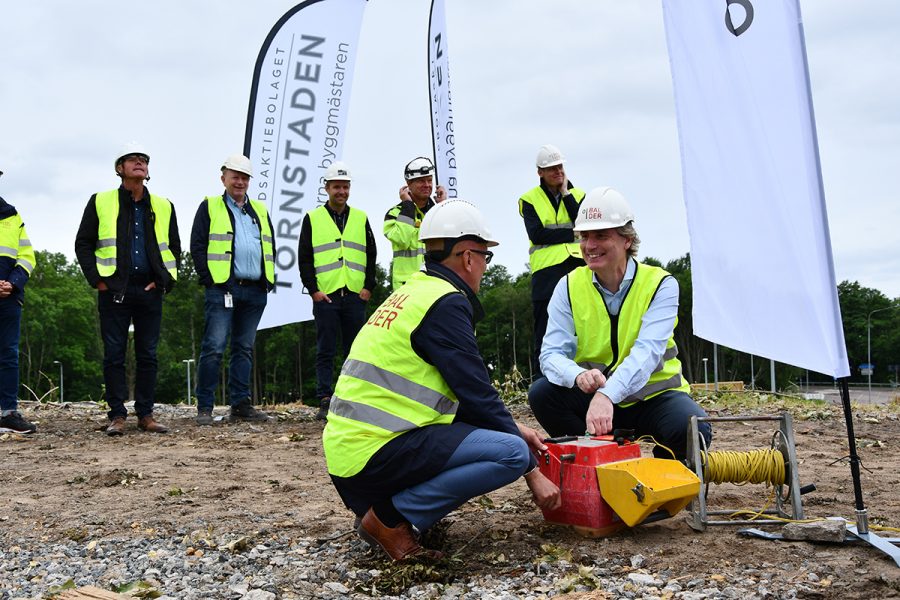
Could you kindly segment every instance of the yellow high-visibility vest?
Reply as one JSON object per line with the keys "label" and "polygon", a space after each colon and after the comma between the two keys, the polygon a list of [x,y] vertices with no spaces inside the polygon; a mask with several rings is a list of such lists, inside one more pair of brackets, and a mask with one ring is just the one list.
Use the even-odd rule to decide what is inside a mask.
{"label": "yellow high-visibility vest", "polygon": [[391,241],[393,254],[392,255],[391,269],[392,289],[396,290],[401,286],[415,273],[421,270],[424,263],[425,249],[425,244],[418,240],[419,226],[425,215],[416,204],[416,215],[414,219],[399,214],[402,206],[398,205],[389,210],[384,221],[383,230],[384,234]]}
{"label": "yellow high-visibility vest", "polygon": [[[234,234],[230,211],[226,205],[224,196],[208,196],[204,200],[207,204],[210,221],[207,249],[207,266],[214,283],[219,284],[227,282],[230,278],[234,248]],[[269,222],[268,214],[265,204],[257,200],[248,199],[257,217],[260,234],[266,281],[273,286],[275,279],[274,268],[274,237]]]}
{"label": "yellow high-visibility vest", "polygon": [[36,263],[35,253],[24,226],[21,216],[17,213],[0,221],[0,256],[6,257],[16,260],[16,266],[22,267],[30,276]]}
{"label": "yellow high-visibility vest", "polygon": [[345,287],[358,294],[364,287],[367,262],[366,247],[366,215],[363,211],[349,207],[346,223],[343,232],[340,231],[325,206],[321,206],[309,213],[312,236],[313,261],[318,289],[326,294]]}
{"label": "yellow high-visibility vest", "polygon": [[[644,264],[637,264],[635,276],[623,302],[617,317],[610,317],[602,295],[593,284],[593,273],[587,266],[576,268],[566,276],[577,340],[577,346],[574,361],[586,369],[596,368],[612,375],[630,353],[638,337],[642,321],[659,286],[669,274],[664,269]],[[642,388],[621,402],[619,406],[626,407],[637,401],[648,399],[668,390],[690,391],[689,385],[682,375],[681,363],[677,358],[678,349],[674,339],[674,331],[667,342],[666,349],[656,369]],[[616,325],[615,336],[612,329],[613,321]]]}
{"label": "yellow high-visibility vest", "polygon": [[[101,277],[110,277],[117,270],[117,222],[119,211],[119,189],[96,193],[95,202],[99,222],[97,244],[95,251],[97,270]],[[163,263],[173,280],[177,280],[177,263],[174,254],[169,247],[169,233],[172,211],[172,203],[167,199],[150,193],[150,206],[154,216],[153,222],[156,241]]]}
{"label": "yellow high-visibility vest", "polygon": [[[545,228],[550,229],[574,229],[574,224],[570,218],[563,202],[559,204],[558,210],[554,211],[550,200],[542,187],[537,186],[522,196],[519,201],[519,207],[520,217],[523,213],[523,204],[527,203],[532,206]],[[542,245],[536,245],[529,240],[529,265],[532,273],[561,263],[570,257],[582,258],[578,242]],[[580,204],[586,193],[578,188],[568,190]]]}
{"label": "yellow high-visibility vest", "polygon": [[372,315],[356,337],[335,387],[323,436],[323,442],[329,474],[341,477],[349,477],[361,471],[370,459],[384,444],[408,431],[430,425],[452,423],[458,408],[458,401],[452,390],[436,368],[422,359],[412,348],[411,336],[434,304],[446,295],[461,292],[448,281],[421,272],[413,274],[406,284],[392,293]]}

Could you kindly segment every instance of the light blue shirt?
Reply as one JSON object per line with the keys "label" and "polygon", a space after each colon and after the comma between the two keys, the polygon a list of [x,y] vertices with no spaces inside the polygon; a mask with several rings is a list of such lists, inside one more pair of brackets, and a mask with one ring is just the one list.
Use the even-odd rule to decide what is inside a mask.
{"label": "light blue shirt", "polygon": [[[644,387],[661,360],[674,329],[678,308],[679,286],[674,277],[667,277],[661,284],[647,311],[642,318],[642,323],[638,337],[630,353],[609,378],[601,390],[615,405]],[[573,361],[577,345],[573,315],[567,287],[567,277],[563,277],[556,286],[548,307],[548,323],[540,355],[541,369],[550,382],[571,389],[575,384],[576,377],[586,370]],[[594,284],[602,295],[610,314],[617,315],[624,299],[633,281],[636,269],[636,261],[629,257],[623,280],[617,292],[613,293],[603,287],[593,274]]]}
{"label": "light blue shirt", "polygon": [[239,207],[232,197],[226,193],[226,203],[234,217],[233,274],[236,279],[259,280],[262,276],[262,250],[259,224],[257,218],[248,213],[245,209],[249,204],[249,199],[245,198],[244,208]]}

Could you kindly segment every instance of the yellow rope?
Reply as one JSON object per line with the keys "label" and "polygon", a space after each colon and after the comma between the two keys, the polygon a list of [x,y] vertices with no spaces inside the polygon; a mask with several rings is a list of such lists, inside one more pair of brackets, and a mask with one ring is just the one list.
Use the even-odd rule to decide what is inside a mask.
{"label": "yellow rope", "polygon": [[747,452],[721,451],[709,452],[705,454],[704,481],[718,483],[728,482],[740,485],[747,483],[774,485],[781,485],[785,483],[786,473],[784,456],[779,450],[770,448],[745,451]]}

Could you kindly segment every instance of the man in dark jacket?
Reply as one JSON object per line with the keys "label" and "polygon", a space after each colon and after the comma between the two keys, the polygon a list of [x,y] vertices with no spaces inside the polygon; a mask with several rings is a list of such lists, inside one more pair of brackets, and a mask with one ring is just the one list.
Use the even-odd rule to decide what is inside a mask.
{"label": "man in dark jacket", "polygon": [[20,325],[25,286],[35,264],[35,255],[21,218],[15,208],[0,197],[0,429],[26,434],[36,432],[35,425],[27,421],[18,411],[17,396],[19,385],[18,349],[20,333]]}
{"label": "man in dark jacket", "polygon": [[345,362],[331,402],[322,442],[331,479],[344,503],[361,518],[358,533],[369,543],[380,546],[394,561],[424,553],[412,530],[424,531],[467,500],[500,488],[523,476],[537,506],[554,510],[560,503],[559,489],[539,471],[533,451],[547,450],[536,431],[513,420],[492,384],[477,346],[473,328],[484,312],[476,296],[492,253],[487,247],[497,245],[476,207],[462,200],[449,200],[436,206],[423,220],[418,237],[426,244],[426,271],[416,273],[375,311],[358,335]]}
{"label": "man in dark jacket", "polygon": [[148,176],[149,155],[139,144],[128,143],[115,161],[115,170],[121,181],[120,188],[92,195],[85,209],[75,242],[76,257],[89,284],[98,290],[98,305],[104,350],[104,378],[110,422],[106,430],[111,437],[124,434],[127,411],[124,405],[129,395],[126,381],[125,364],[129,328],[133,323],[136,372],[134,396],[139,429],[164,434],[168,429],[153,418],[157,372],[157,351],[162,315],[162,296],[172,288],[176,280],[181,249],[174,207],[168,199],[151,194],[143,184]]}

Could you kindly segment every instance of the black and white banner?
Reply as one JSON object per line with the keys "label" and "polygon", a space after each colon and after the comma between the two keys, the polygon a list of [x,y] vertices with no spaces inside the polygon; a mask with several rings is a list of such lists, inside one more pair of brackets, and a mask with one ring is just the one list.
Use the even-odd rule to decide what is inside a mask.
{"label": "black and white banner", "polygon": [[276,288],[270,296],[259,328],[267,328],[312,319],[312,303],[309,295],[302,295],[297,260],[298,239],[304,214],[327,201],[322,177],[327,166],[341,158],[355,61],[358,53],[358,41],[366,0],[308,0],[293,8],[278,21],[265,40],[255,67],[243,152],[251,159],[254,171],[249,196],[266,203],[274,229]]}
{"label": "black and white banner", "polygon": [[447,198],[458,198],[457,163],[452,105],[451,101],[449,67],[449,53],[444,0],[432,0],[429,22],[428,43],[428,62],[433,143],[436,172],[436,185],[442,185],[446,188]]}
{"label": "black and white banner", "polygon": [[823,189],[800,10],[798,0],[662,0],[675,95],[683,175],[683,186],[691,243],[694,334],[740,350],[837,377],[849,375]]}

